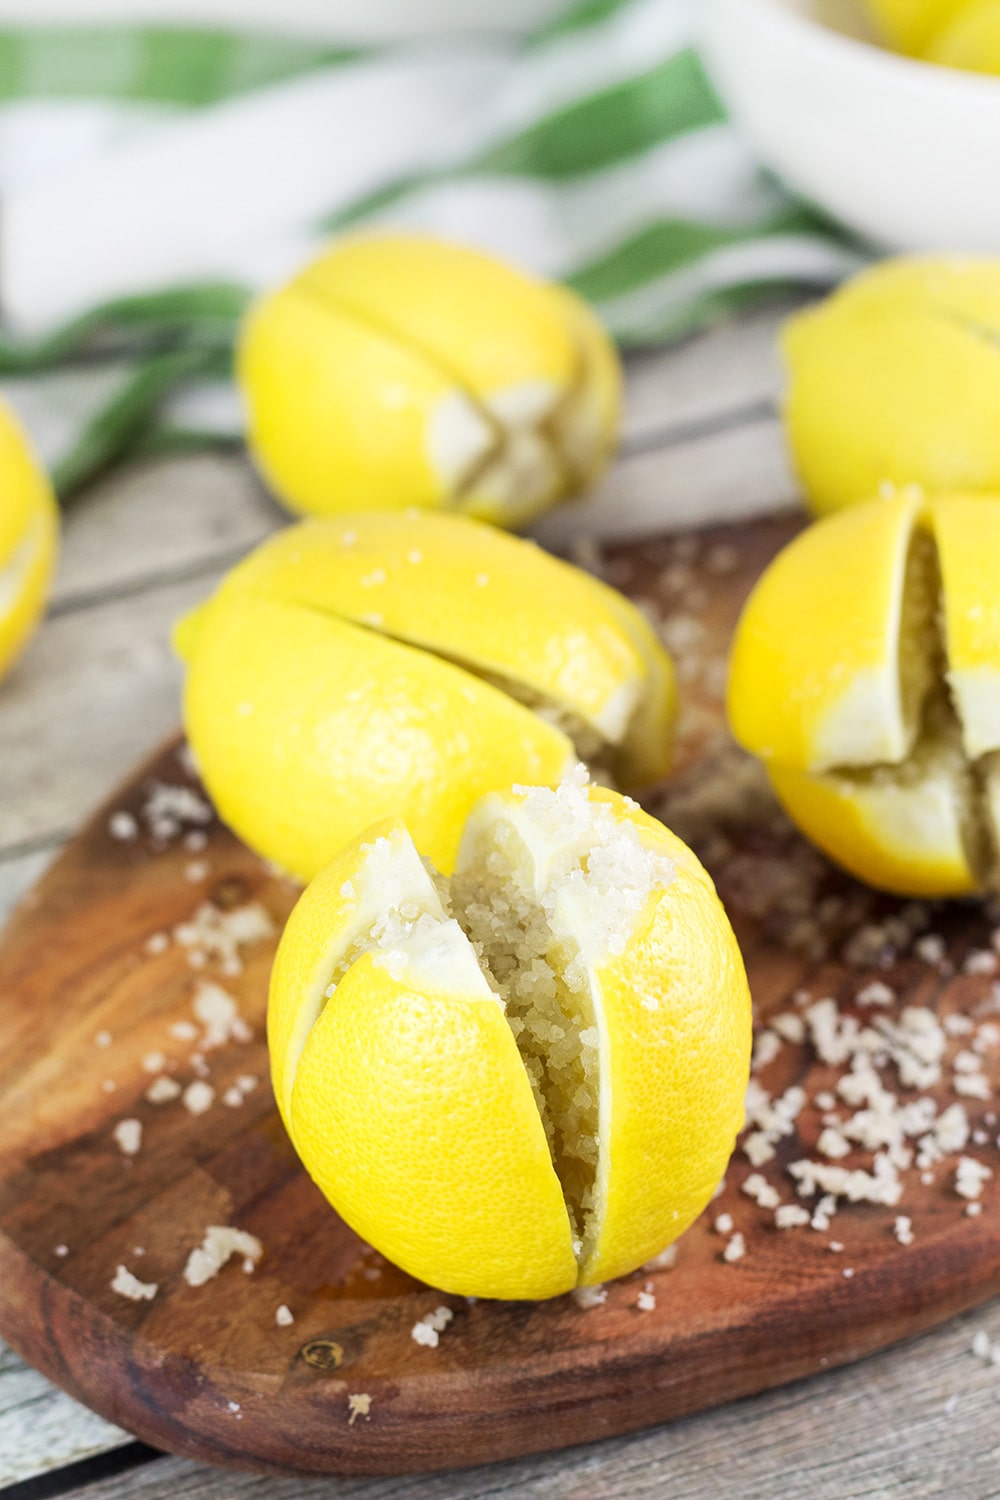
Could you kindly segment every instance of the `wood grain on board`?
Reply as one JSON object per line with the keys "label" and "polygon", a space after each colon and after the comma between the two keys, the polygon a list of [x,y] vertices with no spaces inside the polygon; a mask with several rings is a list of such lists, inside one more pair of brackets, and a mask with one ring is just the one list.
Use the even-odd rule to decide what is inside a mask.
{"label": "wood grain on board", "polygon": [[[628,1432],[851,1361],[1000,1291],[1000,1211],[987,1191],[977,1218],[954,1191],[954,1160],[927,1174],[909,1173],[903,1204],[842,1206],[829,1231],[776,1229],[773,1214],[740,1191],[752,1169],[738,1154],[722,1195],[680,1243],[675,1264],[610,1285],[605,1304],[585,1311],[570,1297],[543,1304],[468,1303],[421,1286],[384,1262],[343,1227],[303,1174],[278,1122],[267,1083],[262,1019],[273,936],[245,944],[235,965],[177,939],[206,902],[220,931],[229,916],[259,904],[278,929],[296,895],[214,822],[153,840],[146,817],[154,784],[192,785],[174,744],[130,780],[63,855],[14,916],[0,954],[0,1333],[58,1385],[152,1444],[216,1463],[290,1473],[396,1473],[468,1465]],[[755,998],[765,1019],[801,987],[849,1000],[872,976],[840,955],[848,929],[893,930],[903,908],[862,892],[804,848],[746,776],[722,733],[720,664],[740,603],[763,566],[798,523],[779,519],[618,550],[609,568],[631,593],[663,611],[678,645],[688,711],[676,773],[655,805],[703,850],[743,940]],[[809,1046],[787,1044],[758,1078],[773,1094],[800,1085],[808,1102],[762,1172],[785,1204],[798,1202],[786,1166],[813,1152],[829,1106],[816,1101],[838,1076]],[[905,1004],[964,1015],[985,1002],[992,982],[985,973],[951,975],[888,938],[873,950],[878,975],[897,995],[889,1019]],[[258,1236],[265,1253],[250,1274],[236,1257],[203,1287],[188,1286],[182,1270],[209,1225],[232,1225]],[[220,985],[235,999],[244,1028],[209,1048],[191,1004],[205,981]],[[949,952],[987,951],[990,927],[973,904],[930,915]],[[144,1097],[162,1068],[183,1086],[206,1082],[215,1093],[205,1113]],[[455,1314],[434,1350],[413,1341],[412,1325],[442,1303]],[[110,1287],[119,1265],[158,1290],[152,1300],[132,1301]],[[712,1221],[727,1213],[745,1240],[745,1255],[728,1261]],[[123,1119],[142,1123],[140,1150],[127,1156],[114,1132]],[[134,840],[112,836],[110,814],[128,812],[140,829]],[[924,1091],[941,1108],[955,1101],[948,1076]],[[912,1220],[913,1243],[901,1244],[893,1232],[897,1213]],[[982,1056],[990,1090],[999,1082],[996,1053]],[[974,1122],[990,1113],[989,1101],[963,1099]],[[827,924],[810,933],[802,893]],[[649,1286],[656,1307],[640,1311],[637,1294]]]}

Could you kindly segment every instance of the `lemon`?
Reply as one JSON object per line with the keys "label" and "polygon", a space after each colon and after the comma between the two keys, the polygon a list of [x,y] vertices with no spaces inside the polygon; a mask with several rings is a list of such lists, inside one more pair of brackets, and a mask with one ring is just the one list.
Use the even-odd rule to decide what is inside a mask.
{"label": "lemon", "polygon": [[783,340],[789,371],[785,416],[792,453],[811,506],[821,513],[869,498],[884,484],[916,483],[931,491],[964,490],[1000,491],[1000,261],[955,256],[947,259],[914,257],[888,261],[866,272],[817,307],[791,319]]}
{"label": "lemon", "polygon": [[449,1292],[485,1297],[544,1298],[627,1273],[666,1248],[704,1208],[720,1180],[742,1120],[750,1047],[750,998],[736,941],[708,875],[685,845],[620,794],[587,786],[579,774],[557,789],[520,788],[487,796],[471,811],[451,881],[428,871],[403,823],[385,821],[340,853],[300,898],[282,938],[272,977],[267,1023],[272,1074],[280,1111],[303,1164],[341,1216],[372,1245],[413,1275]]}
{"label": "lemon", "polygon": [[620,366],[614,346],[592,312],[570,291],[541,282],[483,254],[430,238],[368,233],[344,239],[282,288],[263,297],[249,313],[239,342],[238,371],[248,410],[250,449],[268,484],[293,511],[320,514],[414,506],[453,509],[503,525],[517,526],[583,489],[603,471],[617,440],[621,396]]}
{"label": "lemon", "polygon": [[764,761],[780,800],[803,831],[838,862],[873,886],[911,896],[957,896],[995,886],[1000,872],[1000,497],[956,493],[925,498],[913,490],[844,510],[813,525],[778,555],[751,595],[738,626],[731,661],[728,716],[736,739]]}
{"label": "lemon", "polygon": [[602,768],[626,789],[652,783],[667,771],[676,701],[672,663],[642,615],[614,589],[522,540],[461,516],[416,511],[305,521],[272,538],[228,575],[213,598],[180,624],[174,640],[188,667],[183,708],[189,739],[220,814],[249,845],[302,879],[309,879],[344,845],[372,822],[390,815],[404,818],[423,852],[450,871],[468,810],[484,793],[520,781],[556,784],[579,757]]}
{"label": "lemon", "polygon": [[959,69],[991,75],[1000,75],[1000,0],[976,0],[976,3],[966,4],[951,23],[936,34],[925,55],[928,61]]}
{"label": "lemon", "polygon": [[915,55],[921,55],[937,34],[967,7],[969,0],[867,0],[868,7],[887,42],[898,50]]}
{"label": "lemon", "polygon": [[55,563],[58,543],[58,511],[50,483],[33,455],[24,434],[9,409],[0,402],[0,479],[4,492],[0,507],[0,677],[7,671],[33,631],[44,608]]}

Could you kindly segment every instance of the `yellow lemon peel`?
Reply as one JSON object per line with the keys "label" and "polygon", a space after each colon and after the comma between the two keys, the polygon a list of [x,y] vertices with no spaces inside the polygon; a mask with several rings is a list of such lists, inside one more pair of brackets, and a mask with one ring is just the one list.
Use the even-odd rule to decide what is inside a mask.
{"label": "yellow lemon peel", "polygon": [[790,376],[784,410],[793,459],[812,509],[823,513],[866,500],[885,486],[918,485],[930,492],[968,490],[1000,494],[1000,261],[957,256],[892,259],[859,276],[817,307],[794,317],[786,327],[783,347]]}
{"label": "yellow lemon peel", "polygon": [[672,1243],[708,1202],[725,1168],[741,1120],[750,1049],[750,996],[735,939],[707,874],[683,843],[616,793],[586,786],[579,777],[557,790],[519,788],[483,799],[469,819],[454,876],[449,882],[429,872],[401,823],[382,824],[342,853],[304,893],[282,938],[272,980],[267,1023],[274,1085],[283,1118],[305,1166],[342,1217],[384,1254],[422,1280],[463,1295],[542,1298],[625,1274]]}
{"label": "yellow lemon peel", "polygon": [[418,236],[367,234],[345,238],[286,286],[262,298],[249,313],[240,340],[237,368],[248,406],[250,450],[275,492],[295,511],[318,514],[412,506],[453,509],[502,525],[518,526],[597,479],[614,449],[620,420],[621,373],[615,348],[592,312],[569,290],[546,284],[476,251]]}
{"label": "yellow lemon peel", "polygon": [[251,846],[301,878],[310,879],[342,845],[379,817],[401,816],[428,857],[450,871],[464,819],[483,793],[519,781],[555,784],[578,758],[602,767],[627,789],[651,783],[666,774],[677,702],[672,663],[641,614],[613,589],[524,541],[460,516],[408,511],[302,522],[269,540],[226,578],[215,596],[177,626],[174,644],[187,663],[184,721],[204,778],[222,816]]}
{"label": "yellow lemon peel", "polygon": [[855,507],[817,523],[790,544],[767,570],[744,609],[733,647],[729,693],[729,718],[737,740],[764,761],[780,799],[802,830],[837,861],[872,885],[905,895],[956,896],[996,886],[1000,871],[1000,603],[1000,497],[960,494],[929,497],[906,493]]}
{"label": "yellow lemon peel", "polygon": [[23,431],[7,407],[0,402],[0,472],[5,496],[0,504],[0,678],[7,672],[31,635],[45,607],[58,547],[58,511],[51,485],[31,451]]}

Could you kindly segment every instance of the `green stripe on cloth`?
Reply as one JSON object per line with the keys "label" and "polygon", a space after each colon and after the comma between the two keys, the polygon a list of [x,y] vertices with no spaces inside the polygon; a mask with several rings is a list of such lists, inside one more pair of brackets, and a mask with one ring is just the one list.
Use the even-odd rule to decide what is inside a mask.
{"label": "green stripe on cloth", "polygon": [[597,260],[569,275],[566,282],[587,300],[599,304],[633,291],[639,286],[689,265],[713,250],[781,235],[820,233],[822,221],[804,207],[791,207],[769,222],[748,228],[729,228],[682,220],[663,220],[650,225]]}
{"label": "green stripe on cloth", "polygon": [[[582,0],[513,47],[508,39],[482,43],[497,93],[468,101],[468,134],[458,127],[442,141],[412,151],[407,117],[393,123],[408,149],[371,155],[372,166],[351,178],[358,191],[350,204],[324,216],[323,194],[299,223],[287,223],[276,208],[273,244],[253,242],[272,263],[291,264],[298,249],[349,225],[405,223],[482,244],[525,245],[528,264],[558,268],[568,283],[592,302],[624,345],[640,345],[688,333],[777,290],[823,286],[854,268],[862,254],[841,232],[772,184],[755,181],[753,161],[737,139],[690,40],[699,0]],[[186,285],[153,286],[145,295],[114,297],[43,338],[25,341],[0,330],[0,376],[34,389],[35,406],[57,414],[50,453],[63,499],[129,456],[220,445],[233,440],[240,409],[192,398],[229,379],[237,326],[253,290],[241,282],[255,261],[236,249],[228,261],[217,228],[204,256],[189,255]],[[273,120],[267,86],[282,83],[281,104],[299,108],[293,81],[364,57],[365,77],[414,102],[415,120],[423,117],[426,44],[355,49],[217,26],[71,26],[0,29],[0,103],[33,100],[40,120],[50,99],[55,136],[65,132],[65,101],[96,100],[106,106],[112,152],[119,115],[132,151],[142,146],[142,130],[175,132],[182,145],[171,169],[183,188],[198,168],[198,150],[185,121],[147,126],[135,106],[212,114],[213,107],[241,97],[243,123]],[[352,164],[368,162],[363,139],[329,141],[330,204],[336,201],[338,152],[352,152]],[[91,393],[67,424],[55,390],[59,382]],[[232,179],[237,183],[246,159],[237,140]],[[345,68],[344,87],[354,109],[353,81]],[[336,100],[340,79],[321,80]],[[72,224],[66,224],[66,252],[72,255]],[[258,201],[266,205],[269,183],[263,180]],[[200,244],[195,210],[191,244]]]}
{"label": "green stripe on cloth", "polygon": [[578,4],[573,6],[565,13],[557,16],[529,39],[529,45],[535,47],[543,45],[601,23],[620,10],[627,8],[628,0],[583,0]]}
{"label": "green stripe on cloth", "polygon": [[0,31],[0,99],[95,99],[200,108],[319,68],[352,61],[366,54],[360,49],[322,46],[290,38],[192,28],[93,26]]}
{"label": "green stripe on cloth", "polygon": [[523,175],[557,180],[597,171],[649,149],[654,145],[724,121],[725,113],[709,82],[699,58],[692,49],[685,49],[638,78],[633,78],[573,104],[541,120],[504,143],[492,147],[469,165],[475,171]]}
{"label": "green stripe on cloth", "polygon": [[33,342],[18,341],[0,333],[0,375],[21,375],[101,355],[114,356],[146,350],[155,353],[186,348],[231,348],[237,324],[251,296],[248,289],[227,283],[208,283],[114,300],[95,309],[43,339]]}

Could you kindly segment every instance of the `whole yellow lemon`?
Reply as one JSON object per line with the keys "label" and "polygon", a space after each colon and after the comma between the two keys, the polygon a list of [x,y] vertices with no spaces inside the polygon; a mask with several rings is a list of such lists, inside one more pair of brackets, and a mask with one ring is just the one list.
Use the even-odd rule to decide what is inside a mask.
{"label": "whole yellow lemon", "polygon": [[231,573],[211,600],[178,626],[175,642],[188,667],[184,698],[185,726],[206,784],[225,820],[250,846],[300,878],[310,878],[374,819],[403,817],[423,852],[450,870],[469,809],[484,793],[519,781],[556,783],[579,758],[604,769],[624,788],[646,785],[666,774],[677,698],[671,661],[642,614],[613,589],[526,541],[460,516],[414,510],[301,522],[270,539]]}
{"label": "whole yellow lemon", "polygon": [[502,525],[517,526],[585,488],[602,472],[616,444],[620,410],[620,366],[614,346],[592,312],[570,291],[538,280],[484,254],[434,239],[369,233],[342,240],[284,287],[263,297],[248,314],[239,343],[237,369],[247,405],[250,450],[275,495],[296,512],[323,514],[415,506],[455,510]]}
{"label": "whole yellow lemon", "polygon": [[4,490],[0,503],[0,677],[7,671],[35,628],[45,606],[58,548],[58,510],[50,482],[33,454],[22,429],[6,405],[0,401],[0,484]]}
{"label": "whole yellow lemon", "polygon": [[861,275],[814,308],[795,316],[785,328],[784,347],[789,376],[784,412],[791,451],[809,503],[820,514],[867,499],[887,487],[917,484],[929,491],[967,490],[1000,493],[1000,259],[913,257],[887,261]]}
{"label": "whole yellow lemon", "polygon": [[283,935],[272,976],[267,1027],[275,1091],[286,1126],[306,1168],[341,1216],[377,1249],[415,1276],[449,1292],[485,1297],[545,1298],[627,1273],[665,1249],[706,1206],[720,1180],[742,1122],[751,1037],[750,996],[737,943],[708,875],[684,844],[625,798],[575,779],[556,790],[520,788],[486,797],[471,813],[450,882],[428,871],[404,825],[392,821],[375,827],[339,855],[302,896]]}
{"label": "whole yellow lemon", "polygon": [[734,736],[763,761],[784,807],[807,835],[839,863],[869,884],[906,896],[958,896],[996,886],[1000,873],[1000,608],[1000,497],[951,493],[926,499],[912,491],[850,508],[814,524],[777,556],[752,593],[738,626],[731,662],[729,713]]}

